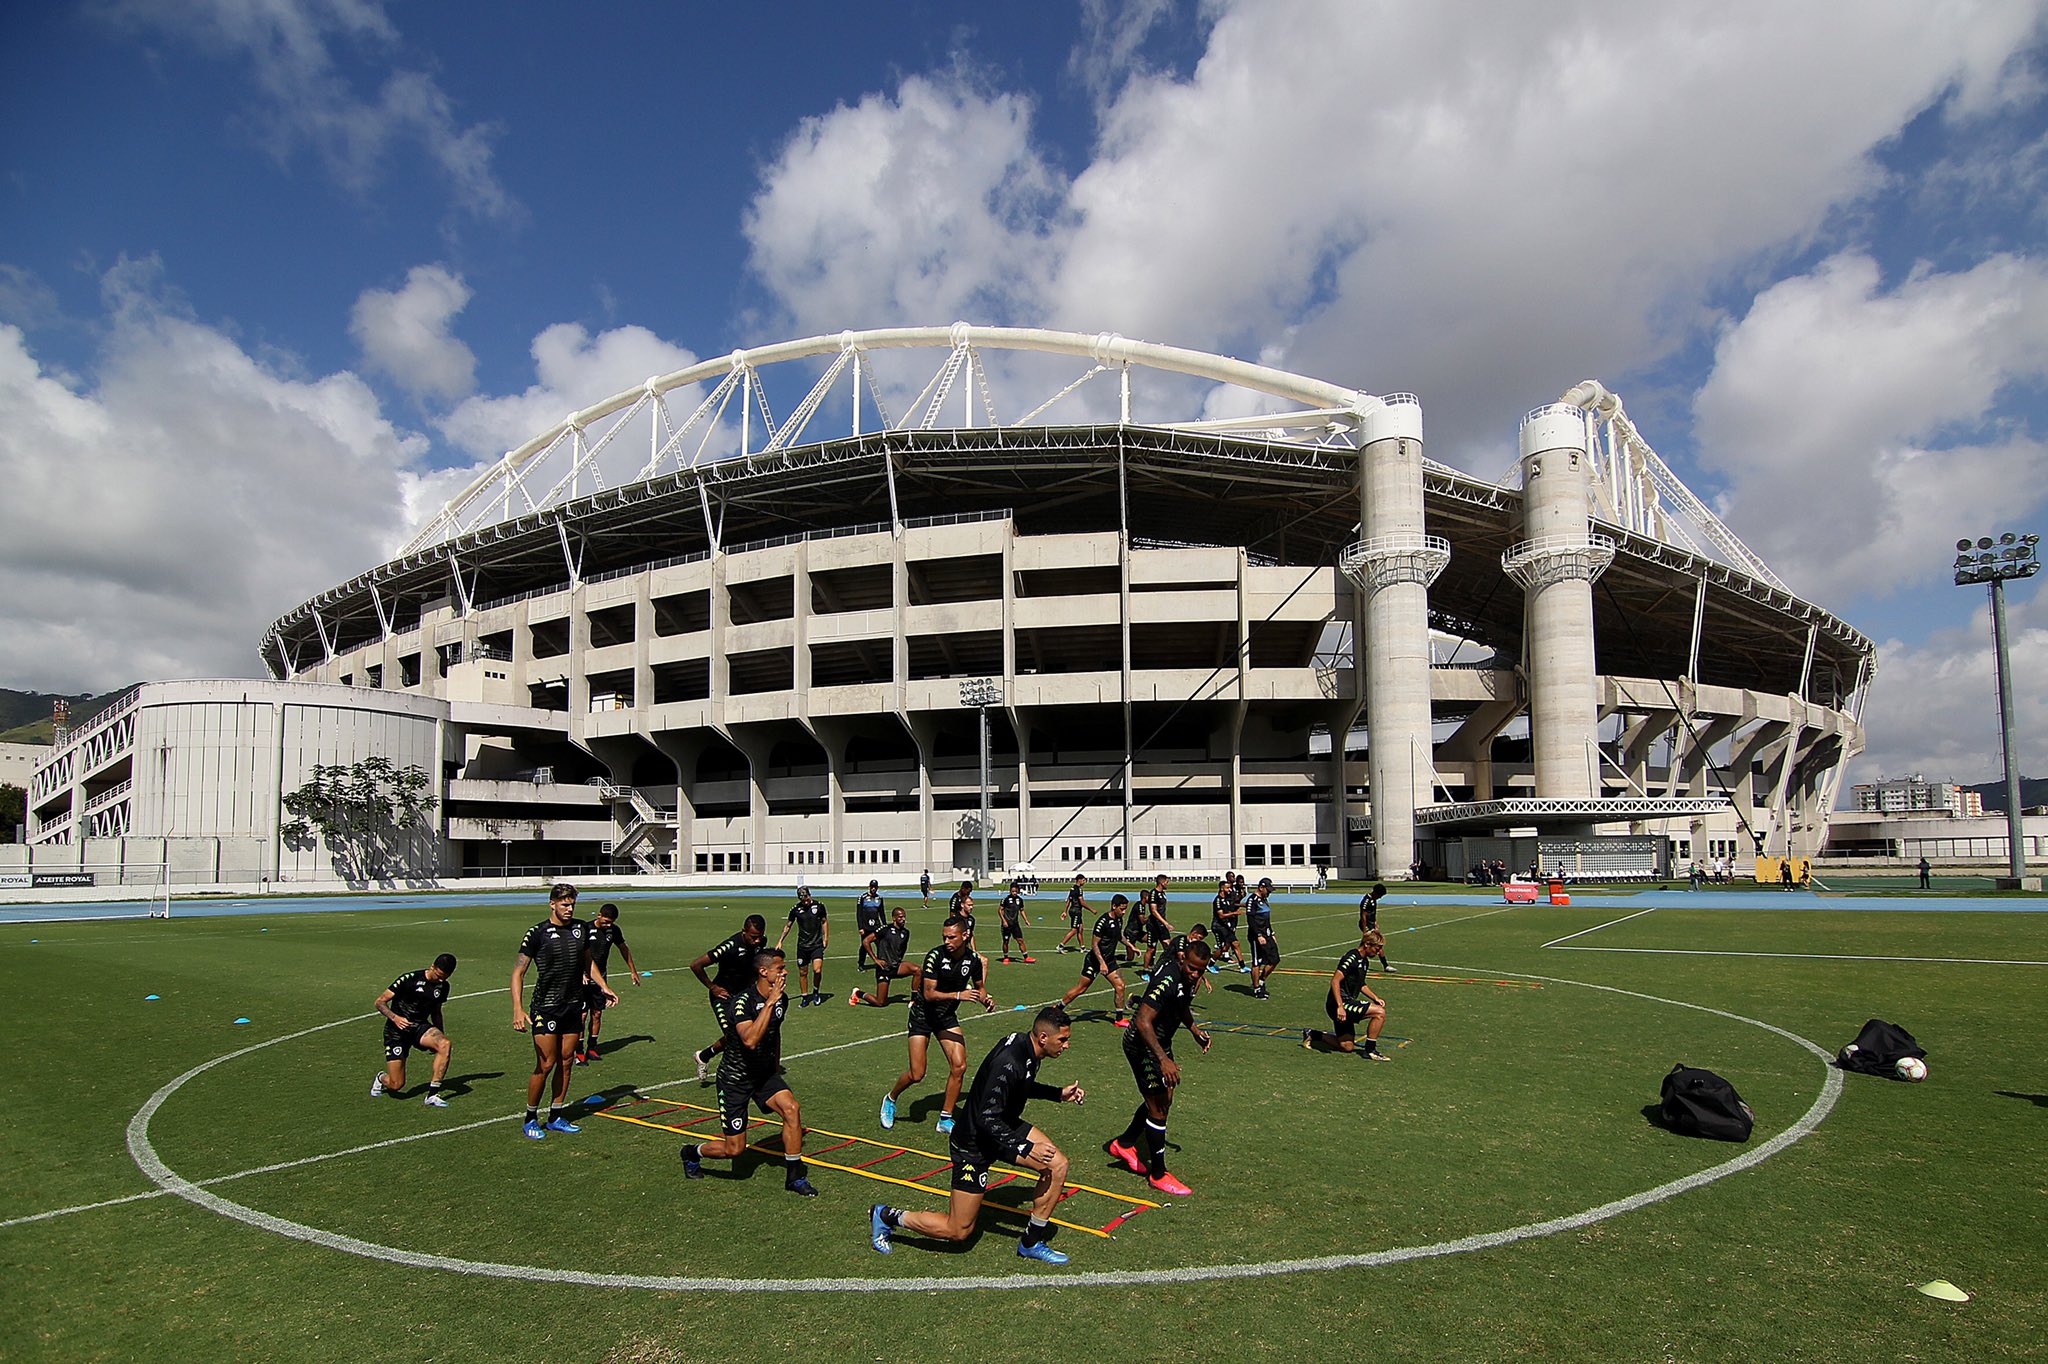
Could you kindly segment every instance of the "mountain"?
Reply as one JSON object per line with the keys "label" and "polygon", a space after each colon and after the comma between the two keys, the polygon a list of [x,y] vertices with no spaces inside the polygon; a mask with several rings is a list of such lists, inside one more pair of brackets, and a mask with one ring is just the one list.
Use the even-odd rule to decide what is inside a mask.
{"label": "mountain", "polygon": [[[2000,779],[1995,781],[1963,786],[1959,789],[1980,793],[1987,814],[1995,810],[2002,814],[2006,809],[2006,783]],[[2027,778],[2022,775],[2020,782],[2020,803],[2023,810],[2048,804],[2048,778]]]}
{"label": "mountain", "polygon": [[0,742],[22,744],[50,744],[53,736],[52,707],[61,698],[71,703],[71,723],[75,728],[132,688],[124,688],[97,694],[69,695],[19,691],[0,688]]}

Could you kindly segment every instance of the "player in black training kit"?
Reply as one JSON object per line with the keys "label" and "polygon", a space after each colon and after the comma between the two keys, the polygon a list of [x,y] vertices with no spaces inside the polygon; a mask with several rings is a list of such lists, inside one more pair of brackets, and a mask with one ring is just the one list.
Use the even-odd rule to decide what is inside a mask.
{"label": "player in black training kit", "polygon": [[[614,946],[620,950],[627,965],[630,979],[636,988],[640,985],[640,974],[624,935],[617,925],[618,905],[608,902],[600,906],[592,923],[592,940],[594,961],[600,974],[609,970],[609,953]],[[593,982],[587,982],[585,988],[585,1023],[582,1051],[574,1058],[580,1063],[597,1062],[600,1057],[597,1043],[605,1008],[604,997]]]}
{"label": "player in black training kit", "polygon": [[880,1125],[886,1129],[894,1127],[897,1101],[903,1092],[924,1078],[929,1040],[936,1037],[949,1065],[944,1104],[935,1128],[942,1134],[954,1131],[956,1106],[965,1078],[966,1056],[964,1037],[957,1017],[961,1001],[980,1003],[987,1012],[996,1007],[984,984],[985,964],[968,946],[966,926],[957,918],[948,918],[942,930],[942,943],[925,956],[918,992],[913,996],[908,1021],[908,1066],[880,1104]]}
{"label": "player in black training kit", "polygon": [[386,1018],[383,1037],[385,1066],[373,1079],[369,1094],[374,1098],[389,1093],[394,1096],[405,1086],[405,1057],[414,1048],[434,1053],[432,1074],[423,1102],[426,1106],[447,1107],[447,1102],[440,1092],[452,1055],[452,1042],[444,1032],[443,1007],[449,993],[447,983],[457,967],[456,957],[441,953],[429,967],[402,975],[380,994],[373,1007]]}
{"label": "player in black training kit", "polygon": [[1144,912],[1142,941],[1146,943],[1144,969],[1148,976],[1153,970],[1158,947],[1172,939],[1176,931],[1165,915],[1168,879],[1166,874],[1161,873],[1156,876],[1148,907]]}
{"label": "player in black training kit", "polygon": [[793,925],[798,931],[797,957],[800,988],[799,1008],[823,1002],[822,983],[824,955],[829,943],[829,925],[825,908],[813,898],[808,888],[799,887],[797,902],[789,912],[785,925],[775,945],[779,950]]}
{"label": "player in black training kit", "polygon": [[1066,934],[1056,946],[1056,952],[1063,953],[1069,951],[1067,944],[1071,941],[1077,944],[1076,950],[1087,951],[1087,937],[1083,933],[1085,918],[1088,908],[1085,898],[1085,874],[1077,874],[1066,898],[1065,911],[1069,927]]}
{"label": "player in black training kit", "polygon": [[932,880],[929,870],[925,869],[921,874],[919,884],[922,901],[922,908],[928,909],[929,905],[932,887]]}
{"label": "player in black training kit", "polygon": [[[765,918],[756,914],[747,916],[742,928],[691,963],[690,970],[708,990],[711,1006],[721,1029],[720,1038],[694,1054],[699,1086],[711,1084],[710,1062],[725,1049],[724,1024],[718,1005],[728,995],[750,987],[755,979],[754,957],[765,941]],[[706,969],[716,964],[716,976],[707,976]]]}
{"label": "player in black training kit", "polygon": [[910,977],[913,1002],[920,992],[921,967],[906,962],[910,933],[907,927],[905,910],[899,906],[892,911],[892,923],[871,935],[869,951],[873,954],[876,988],[871,995],[856,987],[848,995],[849,1006],[868,1005],[880,1007],[888,1005],[891,984],[898,977]]}
{"label": "player in black training kit", "polygon": [[734,1158],[746,1150],[749,1103],[782,1120],[785,1189],[806,1198],[818,1196],[801,1161],[803,1132],[799,1104],[782,1075],[780,1029],[788,1007],[786,996],[787,970],[784,954],[777,948],[764,948],[754,955],[755,981],[752,986],[724,997],[716,1005],[728,1041],[718,1070],[717,1089],[723,1136],[714,1142],[684,1145],[679,1152],[687,1179],[702,1179],[701,1161],[708,1158]]}
{"label": "player in black training kit", "polygon": [[1369,964],[1367,941],[1370,935],[1362,934],[1361,945],[1343,955],[1332,977],[1325,1008],[1335,1030],[1327,1034],[1318,1030],[1304,1030],[1301,1035],[1304,1049],[1352,1052],[1359,1049],[1355,1037],[1358,1021],[1365,1020],[1367,1036],[1361,1052],[1369,1060],[1388,1062],[1391,1058],[1377,1049],[1377,1040],[1383,1028],[1387,1012],[1385,1003],[1366,983]]}
{"label": "player in black training kit", "polygon": [[1135,1173],[1146,1175],[1153,1189],[1183,1197],[1192,1191],[1166,1169],[1165,1154],[1168,1115],[1181,1074],[1170,1047],[1175,1032],[1183,1024],[1205,1054],[1211,1046],[1211,1036],[1194,1023],[1191,1012],[1195,990],[1210,961],[1211,952],[1206,942],[1191,942],[1174,968],[1157,971],[1140,1000],[1133,1025],[1124,1037],[1124,1050],[1142,1099],[1125,1131],[1107,1145],[1110,1155]]}
{"label": "player in black training kit", "polygon": [[1071,1043],[1071,1022],[1061,1008],[1041,1009],[1029,1031],[1008,1035],[992,1049],[978,1070],[949,1146],[952,1168],[950,1203],[946,1213],[912,1212],[884,1205],[870,1207],[871,1244],[878,1252],[891,1253],[893,1232],[906,1229],[946,1242],[964,1241],[972,1236],[994,1162],[1008,1160],[1039,1173],[1026,1228],[1017,1246],[1018,1256],[1063,1265],[1069,1257],[1047,1245],[1054,1232],[1049,1218],[1064,1189],[1070,1161],[1038,1128],[1021,1120],[1024,1104],[1032,1099],[1081,1104],[1086,1094],[1078,1083],[1059,1089],[1036,1080],[1041,1061],[1061,1055]]}
{"label": "player in black training kit", "polygon": [[1024,938],[1024,899],[1019,882],[1012,882],[1008,893],[1000,903],[998,909],[1002,946],[1002,963],[1011,962],[1010,943],[1014,937],[1023,963],[1035,964]]}
{"label": "player in black training kit", "polygon": [[1110,908],[1098,917],[1093,927],[1091,942],[1085,955],[1080,980],[1062,996],[1061,1007],[1069,1005],[1101,975],[1106,977],[1114,988],[1116,1022],[1118,1026],[1124,1026],[1127,985],[1121,973],[1121,946],[1123,930],[1123,913],[1129,902],[1120,892],[1112,897]]}
{"label": "player in black training kit", "polygon": [[[575,886],[559,882],[550,891],[549,918],[531,928],[521,943],[511,977],[514,1029],[523,1033],[531,1029],[535,1055],[533,1071],[529,1079],[523,1132],[529,1139],[540,1140],[550,1131],[573,1134],[581,1129],[562,1116],[581,1033],[586,979],[594,982],[606,1007],[618,1002],[593,958],[590,925],[573,917],[577,893]],[[538,1119],[538,1105],[550,1074],[554,1077],[553,1094],[545,1127]],[[524,982],[529,966],[538,966],[530,1013],[524,1002]]]}
{"label": "player in black training kit", "polygon": [[887,919],[886,905],[877,880],[871,880],[866,891],[858,900],[855,907],[856,936],[859,942],[859,953],[856,970],[865,970],[871,964],[869,939],[883,927]]}
{"label": "player in black training kit", "polygon": [[1388,961],[1385,950],[1385,938],[1377,923],[1378,905],[1388,892],[1384,883],[1376,883],[1368,894],[1361,899],[1359,925],[1362,941],[1360,950],[1368,960],[1377,956],[1384,974],[1398,974]]}
{"label": "player in black training kit", "polygon": [[1241,969],[1246,969],[1238,942],[1237,923],[1240,913],[1239,900],[1235,892],[1235,884],[1231,874],[1227,873],[1219,880],[1217,892],[1212,900],[1212,915],[1211,932],[1214,939],[1215,959],[1212,963],[1212,971],[1226,961],[1233,961]]}
{"label": "player in black training kit", "polygon": [[1252,975],[1253,997],[1264,1001],[1269,995],[1265,982],[1279,963],[1280,955],[1272,928],[1270,898],[1272,880],[1262,877],[1244,904],[1247,932],[1252,949]]}

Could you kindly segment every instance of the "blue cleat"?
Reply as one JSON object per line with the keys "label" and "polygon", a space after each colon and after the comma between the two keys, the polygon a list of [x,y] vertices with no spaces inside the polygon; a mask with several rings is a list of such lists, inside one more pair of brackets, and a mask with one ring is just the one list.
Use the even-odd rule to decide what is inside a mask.
{"label": "blue cleat", "polygon": [[942,1115],[935,1124],[935,1130],[941,1134],[950,1134],[954,1129],[954,1118],[950,1115]]}
{"label": "blue cleat", "polygon": [[1020,1241],[1017,1246],[1018,1257],[1034,1260],[1051,1265],[1062,1265],[1068,1263],[1069,1257],[1064,1253],[1053,1248],[1047,1243],[1026,1244]]}
{"label": "blue cleat", "polygon": [[701,1161],[690,1157],[687,1153],[687,1147],[679,1151],[679,1156],[683,1164],[686,1179],[697,1180],[704,1178]]}
{"label": "blue cleat", "polygon": [[523,1129],[523,1135],[529,1139],[538,1141],[545,1138],[545,1130],[538,1120],[525,1122]]}
{"label": "blue cleat", "polygon": [[579,1126],[562,1117],[557,1116],[550,1119],[545,1126],[548,1131],[566,1134],[575,1134],[581,1131]]}
{"label": "blue cleat", "polygon": [[883,1220],[884,1205],[872,1205],[870,1220],[872,1248],[879,1253],[888,1254],[893,1252],[891,1230]]}
{"label": "blue cleat", "polygon": [[820,1194],[806,1177],[800,1177],[785,1182],[785,1190],[806,1198],[815,1198]]}
{"label": "blue cleat", "polygon": [[896,1118],[896,1100],[894,1096],[885,1096],[881,1102],[880,1111],[880,1126],[886,1130],[893,1128]]}

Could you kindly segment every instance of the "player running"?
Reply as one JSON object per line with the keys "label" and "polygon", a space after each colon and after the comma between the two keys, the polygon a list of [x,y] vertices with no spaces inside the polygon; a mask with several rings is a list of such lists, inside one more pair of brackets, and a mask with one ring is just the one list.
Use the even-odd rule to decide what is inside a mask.
{"label": "player running", "polygon": [[[723,1052],[726,1045],[723,1018],[719,1011],[720,1002],[731,994],[750,987],[755,978],[754,958],[765,941],[765,918],[758,913],[746,917],[742,928],[693,961],[689,969],[707,989],[714,1017],[720,1023],[721,1035],[716,1041],[695,1053],[696,1078],[700,1086],[712,1084],[710,1062]],[[716,964],[716,976],[707,976],[706,968]]]}
{"label": "player running", "polygon": [[1002,946],[1001,960],[1005,965],[1011,962],[1010,944],[1013,938],[1017,942],[1019,956],[1024,964],[1035,964],[1035,958],[1030,955],[1023,931],[1025,920],[1023,895],[1021,891],[1021,882],[1013,881],[1007,894],[999,904],[998,909]]}
{"label": "player running", "polygon": [[[515,1031],[532,1033],[535,1066],[529,1079],[523,1133],[529,1139],[541,1141],[549,1131],[574,1135],[581,1128],[563,1117],[582,1025],[585,980],[594,982],[606,1007],[618,1002],[593,958],[590,925],[573,917],[577,894],[575,886],[561,882],[550,888],[549,917],[534,926],[524,938],[515,960],[510,986]],[[552,1074],[553,1096],[545,1125],[538,1120],[538,1103]],[[524,981],[530,966],[538,966],[530,1013],[524,1002]]]}
{"label": "player running", "polygon": [[1192,1191],[1166,1169],[1165,1153],[1168,1116],[1181,1076],[1171,1045],[1175,1032],[1183,1023],[1204,1054],[1211,1048],[1211,1036],[1195,1024],[1191,1011],[1196,986],[1206,972],[1212,953],[1206,942],[1191,942],[1174,969],[1157,972],[1138,1005],[1135,1021],[1124,1037],[1124,1051],[1142,1099],[1125,1131],[1107,1145],[1108,1153],[1135,1173],[1145,1175],[1151,1187],[1169,1195],[1186,1196]]}
{"label": "player running", "polygon": [[803,1129],[798,1101],[782,1074],[780,1029],[788,1008],[786,995],[787,965],[779,948],[765,948],[754,954],[755,981],[751,986],[727,995],[716,1004],[728,1040],[718,1069],[717,1090],[723,1136],[713,1142],[684,1145],[679,1152],[686,1179],[702,1179],[702,1160],[735,1158],[747,1149],[748,1104],[782,1120],[785,1190],[807,1198],[817,1197],[802,1160]]}
{"label": "player running", "polygon": [[954,1131],[956,1107],[965,1078],[966,1058],[964,1038],[958,1018],[958,1006],[963,1001],[978,1003],[991,1012],[996,1005],[984,985],[985,968],[982,959],[969,949],[966,928],[958,918],[948,918],[942,930],[942,943],[925,955],[918,992],[913,995],[907,1030],[908,1066],[880,1104],[880,1125],[887,1130],[895,1125],[897,1100],[905,1090],[924,1079],[929,1041],[936,1037],[949,1066],[943,1106],[935,1128],[942,1134]]}
{"label": "player running", "polygon": [[921,984],[921,967],[906,962],[910,933],[907,926],[905,910],[899,906],[892,911],[892,922],[872,935],[870,941],[874,964],[876,988],[872,995],[856,987],[848,995],[849,1006],[869,1005],[881,1008],[890,1003],[890,986],[896,978],[909,977],[912,1001],[918,997]]}
{"label": "player running", "polygon": [[[609,955],[614,945],[620,950],[627,965],[630,979],[636,988],[640,986],[640,974],[624,935],[617,925],[619,910],[616,904],[608,902],[600,906],[592,923],[592,947],[595,964],[600,972],[608,971]],[[603,995],[592,982],[586,981],[584,998],[585,1020],[582,1049],[575,1059],[585,1064],[600,1060],[598,1040],[605,1008]]]}
{"label": "player running", "polygon": [[[1083,930],[1088,907],[1085,897],[1086,875],[1077,873],[1066,897],[1065,910],[1068,926],[1067,933],[1056,946],[1056,952],[1065,953],[1071,950],[1087,951],[1087,939]],[[1074,948],[1068,948],[1069,941],[1078,945]]]}
{"label": "player running", "polygon": [[433,1053],[432,1074],[422,1104],[436,1108],[449,1106],[441,1091],[452,1055],[452,1042],[444,1031],[443,1006],[449,994],[447,983],[457,969],[456,956],[443,952],[430,966],[401,975],[377,997],[373,1007],[386,1019],[383,1036],[385,1068],[373,1077],[369,1095],[374,1098],[390,1093],[394,1098],[405,1085],[405,1058],[412,1048]]}
{"label": "player running", "polygon": [[1079,980],[1063,996],[1060,1002],[1063,1008],[1069,1005],[1101,975],[1107,978],[1114,990],[1115,1008],[1114,1021],[1124,1027],[1127,986],[1121,972],[1121,946],[1123,931],[1123,914],[1130,901],[1120,893],[1113,896],[1108,910],[1096,919]]}
{"label": "player running", "polygon": [[1271,998],[1265,983],[1279,963],[1280,955],[1272,928],[1270,898],[1273,883],[1270,878],[1262,877],[1245,903],[1244,912],[1252,950],[1251,980],[1253,998],[1263,1000]]}
{"label": "player running", "polygon": [[814,900],[808,887],[799,887],[797,903],[790,910],[784,927],[775,945],[779,951],[792,926],[798,931],[797,957],[800,987],[799,1008],[823,1003],[822,982],[824,956],[829,943],[829,925],[824,905]]}
{"label": "player running", "polygon": [[1068,1257],[1048,1244],[1054,1233],[1049,1216],[1064,1190],[1069,1160],[1037,1127],[1021,1121],[1023,1105],[1032,1099],[1082,1104],[1086,1093],[1077,1083],[1058,1089],[1036,1079],[1042,1061],[1060,1056],[1071,1044],[1071,1021],[1057,1006],[1041,1009],[1028,1031],[1010,1034],[994,1047],[979,1068],[949,1146],[952,1168],[950,1203],[945,1213],[909,1211],[877,1204],[870,1211],[871,1244],[879,1253],[891,1253],[893,1232],[908,1230],[946,1242],[964,1241],[973,1235],[993,1164],[1002,1159],[1039,1173],[1026,1227],[1017,1246],[1018,1256],[1051,1264],[1066,1264]]}
{"label": "player running", "polygon": [[1332,976],[1325,1007],[1334,1031],[1304,1030],[1301,1035],[1303,1049],[1349,1053],[1361,1050],[1356,1040],[1356,1026],[1361,1019],[1365,1020],[1367,1036],[1361,1049],[1365,1059],[1384,1062],[1392,1059],[1377,1049],[1377,1040],[1383,1028],[1387,1013],[1385,1002],[1366,983],[1369,966],[1366,935],[1362,935],[1360,946],[1345,953]]}

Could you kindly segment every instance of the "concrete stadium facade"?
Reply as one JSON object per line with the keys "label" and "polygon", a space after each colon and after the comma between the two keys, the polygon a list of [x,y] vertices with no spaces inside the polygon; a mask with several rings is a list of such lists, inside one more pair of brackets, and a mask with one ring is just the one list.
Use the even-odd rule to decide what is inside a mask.
{"label": "concrete stadium facade", "polygon": [[[1392,879],[1497,857],[1591,876],[1644,874],[1647,858],[1816,850],[1840,765],[1862,748],[1857,714],[1872,671],[1869,640],[1785,587],[1681,486],[1597,383],[1523,419],[1516,487],[1483,481],[1425,458],[1420,405],[1209,355],[1114,338],[961,326],[826,336],[743,352],[650,381],[564,420],[486,470],[400,555],[282,615],[262,645],[274,677],[444,705],[443,823],[448,871],[613,865],[688,874],[911,876],[974,867],[986,834],[993,866],[1030,862],[1040,874],[1328,866]],[[1021,420],[997,422],[992,393],[1030,381],[1058,390]],[[793,371],[809,385],[776,423],[772,380]],[[885,374],[885,361],[937,357],[931,378]],[[648,455],[630,474],[604,464],[641,441]],[[963,705],[963,683],[990,688],[992,705]],[[985,825],[979,725],[990,732]]]}

